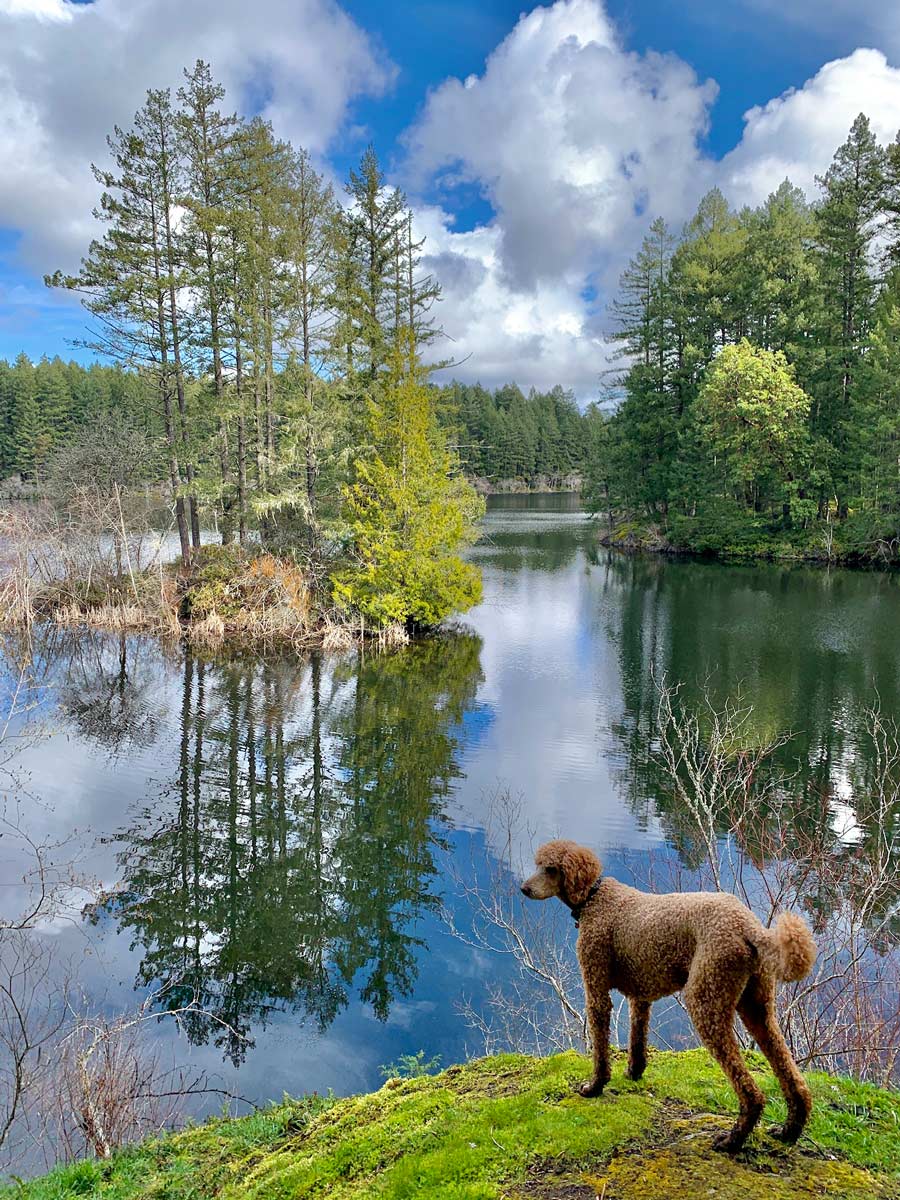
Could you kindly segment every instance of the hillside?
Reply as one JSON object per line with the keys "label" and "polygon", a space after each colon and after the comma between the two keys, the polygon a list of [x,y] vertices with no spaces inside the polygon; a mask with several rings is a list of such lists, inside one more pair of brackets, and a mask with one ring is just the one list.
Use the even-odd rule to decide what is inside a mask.
{"label": "hillside", "polygon": [[[247,1118],[218,1120],[132,1148],[105,1163],[82,1162],[6,1192],[23,1200],[67,1200],[78,1196],[117,1200],[273,1200],[317,1196],[341,1199],[439,1197],[445,1200],[594,1200],[653,1200],[713,1196],[721,1200],[788,1200],[819,1195],[851,1200],[900,1197],[900,1095],[821,1074],[811,1075],[816,1105],[808,1136],[791,1151],[759,1131],[744,1154],[734,1161],[710,1151],[710,1136],[730,1123],[734,1100],[723,1078],[704,1051],[653,1054],[644,1082],[634,1084],[624,1080],[620,1061],[606,1096],[587,1102],[573,1095],[573,1084],[586,1074],[586,1061],[571,1052],[543,1060],[504,1055],[455,1066],[437,1076],[388,1082],[378,1093],[347,1098],[289,1100]],[[776,1086],[757,1055],[750,1059],[772,1100],[764,1120],[782,1119]]]}

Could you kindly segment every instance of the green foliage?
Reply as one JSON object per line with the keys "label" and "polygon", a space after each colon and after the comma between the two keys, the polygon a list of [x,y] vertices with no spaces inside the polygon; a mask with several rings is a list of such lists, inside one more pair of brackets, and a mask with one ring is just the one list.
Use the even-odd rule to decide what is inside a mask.
{"label": "green foliage", "polygon": [[388,1064],[383,1064],[379,1069],[382,1075],[386,1079],[398,1078],[407,1079],[419,1078],[437,1073],[440,1069],[441,1055],[436,1055],[429,1059],[425,1058],[425,1051],[421,1049],[414,1053],[400,1055],[395,1062]]}
{"label": "green foliage", "polygon": [[349,526],[350,563],[334,574],[335,598],[340,605],[357,610],[376,627],[396,623],[415,628],[432,628],[453,611],[463,611],[479,601],[482,589],[478,570],[459,557],[459,551],[474,541],[483,503],[460,473],[435,417],[433,394],[425,382],[424,370],[409,352],[409,343],[392,351],[389,376],[367,404],[367,432],[373,451],[355,462],[354,481],[345,488],[344,497]]}
{"label": "green foliage", "polygon": [[732,212],[717,189],[705,197],[676,245],[658,220],[624,274],[615,308],[626,369],[619,378],[623,398],[596,445],[585,475],[591,506],[617,520],[646,520],[661,527],[675,547],[722,554],[866,558],[889,562],[900,560],[900,486],[897,381],[900,364],[900,285],[893,268],[900,254],[900,140],[886,150],[879,146],[864,115],[859,115],[820,183],[820,200],[811,206],[787,179],[759,208]]}
{"label": "green foliage", "polygon": [[582,473],[585,463],[585,418],[579,410],[572,395],[557,386],[545,394],[532,390],[526,395],[512,383],[490,392],[478,384],[470,385],[454,382],[441,388],[438,395],[438,412],[441,423],[458,445],[459,458],[469,476],[481,477],[493,482],[516,479],[530,483],[540,478],[543,484],[558,485],[567,475]]}
{"label": "green foliage", "polygon": [[[641,1200],[713,1194],[725,1200],[795,1200],[817,1194],[869,1200],[896,1195],[900,1171],[900,1147],[896,1135],[900,1104],[895,1094],[817,1073],[810,1076],[814,1099],[809,1149],[805,1142],[789,1152],[760,1131],[747,1153],[732,1160],[710,1153],[710,1138],[733,1120],[734,1096],[721,1072],[704,1051],[653,1054],[644,1082],[631,1083],[618,1076],[603,1099],[586,1102],[573,1092],[589,1068],[586,1060],[572,1052],[541,1060],[506,1054],[454,1067],[437,1076],[390,1081],[375,1094],[338,1100],[289,1101],[240,1120],[222,1120],[143,1144],[104,1163],[77,1164],[9,1192],[28,1200],[72,1200],[76,1195],[108,1200],[292,1200],[327,1195],[335,1200],[443,1198],[447,1200],[494,1200],[569,1194],[626,1195]],[[772,1117],[784,1119],[783,1101],[760,1055],[749,1055],[750,1063],[770,1101]]]}
{"label": "green foliage", "polygon": [[794,482],[804,469],[808,458],[808,425],[811,401],[797,384],[782,352],[754,348],[744,339],[736,345],[726,346],[707,369],[695,406],[697,431],[713,461],[711,472],[720,472],[726,490],[743,500],[745,507],[755,512],[777,505],[789,506]]}
{"label": "green foliage", "polygon": [[[79,438],[85,426],[110,420],[147,434],[156,432],[154,422],[148,415],[146,394],[141,380],[135,374],[99,364],[86,368],[74,362],[66,363],[57,358],[33,364],[23,353],[11,364],[0,359],[0,478],[18,473],[26,477],[44,474],[56,450]],[[158,472],[159,464],[153,459],[152,468]]]}

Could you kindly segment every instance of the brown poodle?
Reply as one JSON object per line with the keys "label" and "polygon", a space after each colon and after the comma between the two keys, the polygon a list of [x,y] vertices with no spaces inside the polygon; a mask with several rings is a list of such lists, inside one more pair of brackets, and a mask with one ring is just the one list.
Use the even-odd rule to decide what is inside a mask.
{"label": "brown poodle", "polygon": [[775,1132],[789,1144],[798,1140],[811,1111],[811,1095],[778,1026],[775,1008],[775,982],[805,978],[815,961],[816,949],[809,929],[799,916],[784,913],[773,929],[768,929],[733,895],[722,893],[646,894],[602,875],[600,861],[590,850],[563,839],[542,845],[535,856],[538,871],[521,886],[523,894],[539,901],[556,895],[569,907],[579,928],[577,952],[585,987],[588,1020],[593,1046],[593,1078],[579,1088],[582,1096],[598,1096],[610,1078],[609,1056],[610,990],[615,988],[630,1000],[629,1079],[640,1079],[646,1065],[646,1042],[652,1001],[683,989],[685,1005],[700,1038],[723,1069],[737,1094],[740,1112],[733,1129],[717,1138],[714,1148],[732,1153],[740,1150],[760,1117],[766,1099],[744,1062],[733,1028],[736,1011],[772,1067],[787,1101],[787,1122]]}

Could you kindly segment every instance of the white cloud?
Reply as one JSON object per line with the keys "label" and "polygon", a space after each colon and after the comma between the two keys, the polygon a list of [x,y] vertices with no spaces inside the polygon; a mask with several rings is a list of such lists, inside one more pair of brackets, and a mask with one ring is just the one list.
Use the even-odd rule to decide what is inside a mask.
{"label": "white cloud", "polygon": [[358,94],[380,94],[393,79],[393,68],[376,52],[367,35],[331,0],[199,0],[98,0],[77,7],[62,0],[0,0],[0,206],[0,225],[22,231],[21,256],[36,272],[74,266],[95,231],[91,213],[97,190],[88,164],[103,157],[106,135],[114,124],[127,125],[148,87],[179,86],[182,68],[203,56],[227,88],[229,105],[245,109],[261,96],[264,115],[272,119],[278,131],[321,157],[347,121],[349,101]]}
{"label": "white cloud", "polygon": [[717,87],[699,81],[691,68],[674,56],[625,52],[598,0],[560,0],[526,15],[489,57],[482,75],[446,81],[430,94],[420,118],[406,135],[408,179],[414,189],[438,176],[451,196],[457,184],[478,185],[497,214],[490,223],[471,232],[455,232],[447,219],[434,229],[428,245],[446,294],[441,318],[461,354],[470,356],[462,373],[491,384],[515,378],[524,385],[548,386],[559,381],[586,397],[596,393],[606,354],[588,289],[613,285],[625,258],[641,236],[651,213],[681,221],[713,169],[699,148]]}
{"label": "white cloud", "polygon": [[17,17],[33,17],[39,20],[64,21],[71,20],[73,15],[73,6],[66,0],[0,0],[0,17],[6,16]]}
{"label": "white cloud", "polygon": [[560,0],[551,8],[538,8],[523,18],[491,55],[481,76],[447,81],[430,94],[421,117],[407,135],[413,180],[444,171],[449,182],[476,182],[489,198],[498,218],[500,263],[505,277],[517,288],[534,288],[539,282],[603,268],[619,239],[632,237],[645,222],[644,209],[681,216],[687,195],[694,196],[697,173],[706,170],[698,145],[716,89],[713,83],[700,83],[691,68],[674,56],[638,55],[623,50],[601,5],[594,0]]}
{"label": "white cloud", "polygon": [[634,253],[653,216],[664,216],[677,232],[707,189],[718,183],[736,206],[761,203],[786,175],[813,197],[816,193],[815,175],[823,173],[859,111],[866,111],[880,140],[892,140],[900,123],[900,74],[879,50],[862,49],[826,65],[801,86],[748,111],[741,142],[719,163],[700,150],[716,85],[699,81],[687,64],[672,56],[625,52],[599,0],[559,0],[524,17],[488,59],[482,75],[446,81],[431,93],[419,119],[407,134],[409,179],[414,187],[439,180],[451,198],[456,185],[477,186],[491,203],[495,218],[471,232],[455,232],[451,220],[431,211],[430,245],[446,293],[442,317],[459,357],[470,356],[459,374],[494,384],[509,379],[542,387],[558,380],[585,398],[597,394],[598,379],[609,360],[602,309],[626,260]]}
{"label": "white cloud", "polygon": [[598,374],[607,352],[603,340],[592,328],[583,300],[567,279],[544,279],[530,288],[518,289],[507,282],[501,264],[503,232],[498,222],[467,232],[453,232],[452,218],[437,208],[416,211],[418,237],[425,233],[428,256],[423,265],[441,281],[443,293],[438,319],[452,341],[438,341],[431,352],[433,360],[452,358],[455,364],[444,372],[444,377],[471,379],[492,387],[515,379],[526,387],[549,388],[561,382],[586,397],[596,392]]}
{"label": "white cloud", "polygon": [[787,176],[812,199],[818,193],[814,177],[825,172],[837,147],[845,141],[854,118],[862,111],[869,116],[876,137],[883,143],[895,139],[900,123],[900,70],[890,66],[881,50],[858,49],[847,57],[827,63],[799,89],[792,89],[745,114],[745,128],[740,144],[723,159],[719,173],[722,186],[734,204],[758,204]]}

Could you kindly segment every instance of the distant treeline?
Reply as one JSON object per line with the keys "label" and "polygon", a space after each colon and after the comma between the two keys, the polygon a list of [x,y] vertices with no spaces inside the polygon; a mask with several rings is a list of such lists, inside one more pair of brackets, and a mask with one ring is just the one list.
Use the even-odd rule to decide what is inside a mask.
{"label": "distant treeline", "polygon": [[878,144],[864,115],[859,116],[819,184],[816,204],[787,180],[758,208],[731,209],[719,190],[710,192],[678,238],[658,219],[624,274],[615,310],[625,370],[612,383],[624,395],[591,451],[589,494],[595,507],[620,524],[651,523],[670,544],[699,551],[900,559],[900,139],[885,148]]}
{"label": "distant treeline", "polygon": [[554,482],[582,472],[585,466],[586,426],[590,418],[581,413],[572,394],[557,386],[545,393],[532,390],[526,395],[513,383],[490,391],[478,384],[471,385],[455,382],[441,388],[441,420],[456,432],[460,459],[469,475],[492,481],[519,479],[530,482],[542,476]]}
{"label": "distant treeline", "polygon": [[[143,467],[146,480],[161,483],[165,477],[164,435],[153,388],[134,371],[96,363],[86,368],[78,363],[46,358],[34,365],[23,353],[12,364],[0,359],[0,476],[40,477],[56,449],[67,444],[81,427],[110,412],[156,439],[157,452]],[[480,385],[455,382],[439,388],[438,414],[443,425],[457,443],[461,461],[468,475],[492,481],[520,479],[528,483],[540,478],[555,482],[581,473],[585,466],[586,428],[591,419],[580,412],[572,394],[558,386],[545,393],[532,390],[526,395],[513,383],[490,391]]]}
{"label": "distant treeline", "polygon": [[95,364],[85,368],[77,363],[45,358],[35,365],[22,353],[13,364],[0,359],[0,479],[16,474],[29,478],[41,473],[56,450],[67,443],[82,426],[108,413],[114,413],[130,425],[152,433],[154,421],[146,393],[146,386],[135,373],[119,367]]}

